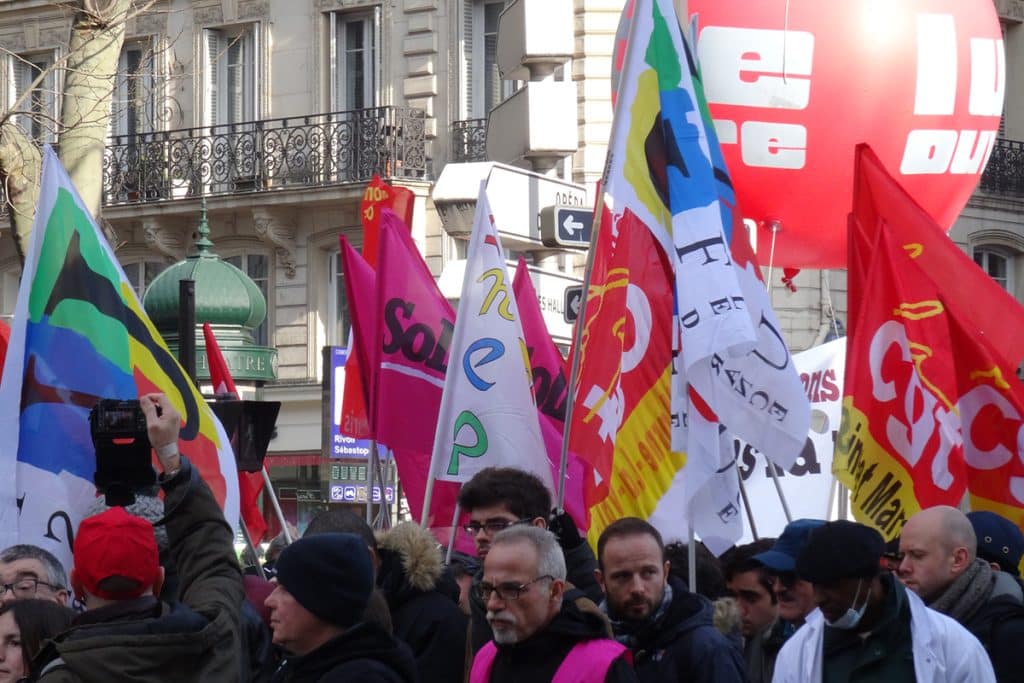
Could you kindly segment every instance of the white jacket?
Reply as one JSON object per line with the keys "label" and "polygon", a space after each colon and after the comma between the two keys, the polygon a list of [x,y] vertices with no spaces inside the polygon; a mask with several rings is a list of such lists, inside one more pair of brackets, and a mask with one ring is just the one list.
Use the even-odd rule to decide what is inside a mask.
{"label": "white jacket", "polygon": [[[980,642],[956,621],[927,607],[916,594],[907,589],[906,594],[910,607],[913,661],[917,680],[930,683],[995,683],[995,678],[989,658]],[[772,683],[820,683],[822,679],[822,647],[825,619],[817,609],[808,616],[805,624],[784,644],[777,657]]]}

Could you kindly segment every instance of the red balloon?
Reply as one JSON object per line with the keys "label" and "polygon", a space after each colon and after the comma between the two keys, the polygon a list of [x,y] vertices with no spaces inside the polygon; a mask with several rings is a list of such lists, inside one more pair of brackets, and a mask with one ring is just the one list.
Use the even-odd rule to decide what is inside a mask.
{"label": "red balloon", "polygon": [[775,266],[845,267],[847,218],[852,199],[855,146],[866,141],[917,202],[946,230],[954,222],[978,182],[994,144],[1003,104],[1005,63],[1000,25],[991,0],[788,0],[689,0],[689,12],[697,15],[699,36],[697,48],[707,97],[743,214],[759,223],[758,252],[766,255],[776,226]]}

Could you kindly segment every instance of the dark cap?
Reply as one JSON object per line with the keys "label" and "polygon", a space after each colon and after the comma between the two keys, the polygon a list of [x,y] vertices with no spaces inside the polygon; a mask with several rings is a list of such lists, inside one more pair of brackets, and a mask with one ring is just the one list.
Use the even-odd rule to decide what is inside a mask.
{"label": "dark cap", "polygon": [[872,578],[881,572],[881,556],[885,551],[885,543],[878,531],[859,523],[842,520],[827,523],[811,532],[807,542],[797,558],[796,571],[801,578],[814,584],[826,584],[848,578]]}
{"label": "dark cap", "polygon": [[808,519],[798,519],[787,524],[782,533],[770,550],[755,555],[753,559],[759,562],[770,570],[777,572],[795,572],[796,559],[804,546],[811,531],[825,524],[824,520]]}
{"label": "dark cap", "polygon": [[359,536],[349,533],[325,533],[302,538],[285,547],[276,563],[277,580],[295,599],[302,607],[327,622],[344,627],[351,626],[360,620],[374,586],[373,570],[368,548]]}
{"label": "dark cap", "polygon": [[1024,535],[1018,526],[1008,519],[990,511],[975,511],[967,514],[977,538],[977,555],[986,561],[999,563],[1001,570],[1019,577],[1019,567],[1024,551]]}

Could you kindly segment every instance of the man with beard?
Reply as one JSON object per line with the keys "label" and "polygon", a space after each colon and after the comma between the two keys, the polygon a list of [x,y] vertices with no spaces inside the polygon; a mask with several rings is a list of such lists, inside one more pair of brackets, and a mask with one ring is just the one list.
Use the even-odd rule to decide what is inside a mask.
{"label": "man with beard", "polygon": [[564,600],[566,568],[562,551],[553,535],[545,529],[530,525],[514,525],[494,536],[484,562],[483,579],[474,587],[486,606],[486,616],[495,636],[477,652],[471,668],[470,683],[570,680],[582,683],[625,683],[638,680],[625,658],[626,648],[605,636],[603,619],[598,615],[580,611],[572,601]]}
{"label": "man with beard", "polygon": [[[512,526],[529,525],[544,529],[549,528],[548,516],[552,508],[551,494],[541,480],[534,475],[519,469],[490,467],[480,471],[461,487],[458,498],[459,507],[471,517],[464,530],[473,538],[480,561],[485,561],[496,533]],[[594,577],[596,560],[590,546],[579,535],[575,523],[566,512],[553,518],[550,527],[562,549],[569,584],[566,597],[583,610],[601,614],[595,604],[602,596]],[[485,618],[485,605],[474,588],[469,595],[471,652],[475,654],[493,636]],[[473,579],[474,587],[480,582],[481,573]]]}
{"label": "man with beard", "polygon": [[606,596],[602,606],[611,620],[616,639],[632,651],[639,681],[690,681],[700,683],[733,683],[747,680],[740,651],[712,623],[713,606],[706,598],[690,592],[681,580],[670,575],[670,564],[665,560],[664,545],[659,532],[646,521],[632,516],[614,521],[602,533],[598,541],[598,562],[597,579]]}
{"label": "man with beard", "polygon": [[807,617],[815,608],[813,589],[810,583],[796,573],[796,560],[805,545],[812,530],[821,527],[825,522],[821,520],[809,519],[798,519],[787,524],[779,538],[769,551],[757,554],[753,557],[771,572],[774,578],[773,588],[777,603],[779,617],[794,627],[799,628]]}
{"label": "man with beard", "polygon": [[911,517],[903,528],[900,538],[901,561],[898,570],[899,579],[930,607],[955,619],[981,641],[991,660],[999,683],[1021,680],[1020,648],[1024,638],[1024,593],[1011,574],[993,570],[989,562],[977,556],[977,539],[970,521],[959,509],[946,506],[936,506],[922,511]]}

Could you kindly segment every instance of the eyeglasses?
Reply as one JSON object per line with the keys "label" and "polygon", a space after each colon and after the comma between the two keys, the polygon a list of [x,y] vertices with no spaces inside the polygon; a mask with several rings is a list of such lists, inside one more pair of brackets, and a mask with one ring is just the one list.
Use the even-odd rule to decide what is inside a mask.
{"label": "eyeglasses", "polygon": [[9,589],[17,599],[32,598],[37,594],[38,586],[43,585],[55,591],[60,590],[60,587],[34,578],[23,578],[13,583],[7,584],[2,584],[2,590],[0,590],[0,595],[5,594]]}
{"label": "eyeglasses", "polygon": [[482,523],[476,521],[472,521],[464,525],[463,528],[468,534],[475,536],[482,530],[486,530],[488,534],[493,535],[511,526],[530,522],[533,519],[528,517],[515,520],[499,519],[492,519]]}
{"label": "eyeglasses", "polygon": [[546,579],[555,579],[550,575],[542,575],[528,582],[520,584],[521,583],[508,582],[496,585],[485,582],[481,582],[476,588],[477,595],[485,602],[489,600],[492,594],[496,594],[499,600],[516,600],[533,584]]}

